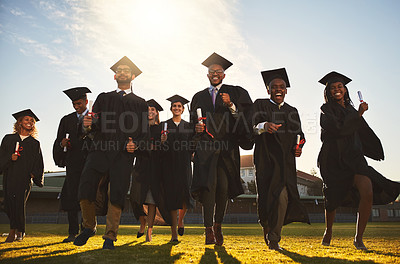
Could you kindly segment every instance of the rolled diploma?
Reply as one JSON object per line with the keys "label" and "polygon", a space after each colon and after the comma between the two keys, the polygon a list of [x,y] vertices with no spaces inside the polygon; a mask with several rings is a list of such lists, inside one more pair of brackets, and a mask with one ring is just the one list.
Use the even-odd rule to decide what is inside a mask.
{"label": "rolled diploma", "polygon": [[[199,119],[202,118],[202,113],[201,108],[197,108],[197,115]],[[203,120],[199,120],[198,123],[203,124]]]}
{"label": "rolled diploma", "polygon": [[88,116],[91,116],[92,112],[93,104],[93,100],[89,100],[89,107]]}
{"label": "rolled diploma", "polygon": [[15,154],[17,154],[19,149],[19,143],[17,140],[15,150]]}
{"label": "rolled diploma", "polygon": [[301,136],[299,135],[297,135],[297,144],[296,142],[297,146],[301,143],[300,142]]}
{"label": "rolled diploma", "polygon": [[[69,137],[69,133],[66,133],[66,139],[70,138]],[[67,152],[67,147],[65,146],[63,150],[65,152]]]}
{"label": "rolled diploma", "polygon": [[359,99],[359,100],[362,104],[363,100],[363,99],[361,91],[359,91],[357,92]]}
{"label": "rolled diploma", "polygon": [[166,135],[167,128],[167,124],[165,121],[163,131],[164,131],[164,135]]}

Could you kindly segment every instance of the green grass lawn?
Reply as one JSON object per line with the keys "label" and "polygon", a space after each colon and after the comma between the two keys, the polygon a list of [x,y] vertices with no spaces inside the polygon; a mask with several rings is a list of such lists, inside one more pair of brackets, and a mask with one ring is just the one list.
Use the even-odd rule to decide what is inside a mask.
{"label": "green grass lawn", "polygon": [[[320,245],[325,224],[315,224],[309,225],[296,223],[284,227],[281,245],[284,249],[281,253],[269,250],[263,240],[261,227],[255,224],[243,225],[224,225],[223,230],[225,242],[223,247],[204,245],[203,227],[199,225],[190,225],[185,227],[185,234],[177,245],[168,243],[170,236],[169,228],[156,226],[154,230],[153,241],[148,243],[144,242],[144,236],[138,239],[136,237],[138,226],[121,226],[115,250],[102,250],[104,226],[99,226],[96,236],[89,239],[88,243],[81,247],[76,247],[72,243],[66,244],[60,243],[66,236],[67,225],[43,224],[27,225],[27,235],[22,242],[0,243],[0,263],[7,263],[94,263],[98,264],[109,263],[251,263],[400,263],[400,223],[369,223],[365,235],[364,242],[371,251],[363,252],[355,249],[352,243],[355,227],[355,223],[337,223],[334,227],[334,234],[330,248]],[[0,233],[8,232],[8,225],[0,225]],[[6,237],[2,237],[3,242]]]}

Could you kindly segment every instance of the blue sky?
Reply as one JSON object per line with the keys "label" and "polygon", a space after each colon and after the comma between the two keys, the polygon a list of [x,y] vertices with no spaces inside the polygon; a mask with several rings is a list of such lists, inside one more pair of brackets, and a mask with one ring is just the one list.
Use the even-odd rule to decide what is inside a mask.
{"label": "blue sky", "polygon": [[[358,107],[356,92],[361,90],[371,109],[363,115],[382,141],[386,157],[384,162],[367,161],[389,179],[400,181],[397,149],[400,149],[398,102],[400,96],[397,79],[400,74],[400,33],[399,2],[394,0],[334,1],[240,1],[208,0],[200,1],[166,0],[150,1],[62,0],[56,1],[0,0],[0,80],[1,98],[0,135],[11,133],[14,120],[10,114],[29,107],[42,119],[37,125],[44,155],[46,170],[57,170],[50,154],[60,118],[73,111],[71,103],[61,90],[77,86],[87,86],[93,91],[89,98],[94,100],[100,92],[113,90],[116,86],[110,66],[124,55],[132,59],[144,73],[134,81],[134,92],[146,99],[154,98],[167,110],[169,105],[165,99],[177,93],[189,99],[198,91],[207,86],[206,69],[200,63],[215,51],[235,64],[227,71],[224,83],[239,85],[248,90],[253,100],[268,97],[259,71],[282,67],[287,69],[291,85],[285,101],[299,109],[307,141],[302,157],[297,160],[297,168],[309,173],[312,168],[317,169],[316,161],[320,146],[319,109],[323,102],[323,87],[317,81],[324,75],[333,70],[343,73],[354,80],[348,85],[351,97]],[[161,115],[162,120],[172,117],[170,111],[164,111]]]}

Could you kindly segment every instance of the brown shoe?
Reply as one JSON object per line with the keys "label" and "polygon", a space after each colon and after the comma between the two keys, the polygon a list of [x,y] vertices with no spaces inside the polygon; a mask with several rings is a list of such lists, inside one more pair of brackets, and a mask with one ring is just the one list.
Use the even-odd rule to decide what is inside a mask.
{"label": "brown shoe", "polygon": [[368,251],[368,250],[364,244],[362,240],[357,240],[359,241],[354,240],[353,243],[353,244],[356,248],[357,250]]}
{"label": "brown shoe", "polygon": [[214,234],[213,229],[212,227],[206,227],[205,229],[205,233],[206,237],[205,242],[206,245],[213,244],[215,244],[216,243]]}
{"label": "brown shoe", "polygon": [[330,246],[331,239],[332,237],[332,233],[327,233],[325,230],[321,244],[324,246]]}
{"label": "brown shoe", "polygon": [[215,237],[216,245],[221,246],[223,243],[223,236],[222,231],[221,224],[215,223],[213,227],[213,229]]}
{"label": "brown shoe", "polygon": [[16,230],[14,229],[10,229],[10,231],[5,241],[5,243],[10,243],[15,241],[16,237]]}
{"label": "brown shoe", "polygon": [[283,250],[282,249],[280,246],[278,242],[274,241],[270,241],[269,244],[269,249],[279,251]]}

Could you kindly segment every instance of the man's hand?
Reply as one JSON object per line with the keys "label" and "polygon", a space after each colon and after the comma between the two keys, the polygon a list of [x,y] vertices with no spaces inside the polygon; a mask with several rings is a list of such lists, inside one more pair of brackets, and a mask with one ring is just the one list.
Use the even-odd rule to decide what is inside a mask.
{"label": "man's hand", "polygon": [[224,105],[229,106],[227,107],[231,107],[232,103],[230,99],[230,97],[228,93],[221,93],[221,97],[223,101]]}
{"label": "man's hand", "polygon": [[136,144],[134,143],[132,138],[130,137],[129,136],[129,140],[126,147],[127,151],[127,152],[132,153],[134,152],[136,148]]}
{"label": "man's hand", "polygon": [[61,146],[64,147],[66,147],[68,144],[70,140],[71,139],[65,138],[63,138],[61,142]]}
{"label": "man's hand", "polygon": [[91,126],[92,124],[92,116],[86,115],[85,114],[83,122],[83,126],[86,128]]}
{"label": "man's hand", "polygon": [[271,134],[276,133],[278,129],[283,125],[281,124],[276,124],[271,122],[267,122],[266,124],[265,122],[264,128],[267,132]]}
{"label": "man's hand", "polygon": [[362,116],[364,112],[368,110],[368,104],[365,102],[364,102],[360,104],[359,107],[358,112],[360,117]]}
{"label": "man's hand", "polygon": [[18,159],[18,155],[14,153],[13,155],[12,153],[11,159],[12,161],[16,161]]}
{"label": "man's hand", "polygon": [[195,127],[195,129],[196,133],[200,133],[204,132],[205,126],[205,124],[197,123]]}
{"label": "man's hand", "polygon": [[300,157],[302,153],[302,148],[298,147],[297,149],[297,144],[294,148],[294,151],[295,157]]}
{"label": "man's hand", "polygon": [[164,132],[161,136],[161,143],[164,143],[167,139],[167,134],[165,133]]}

